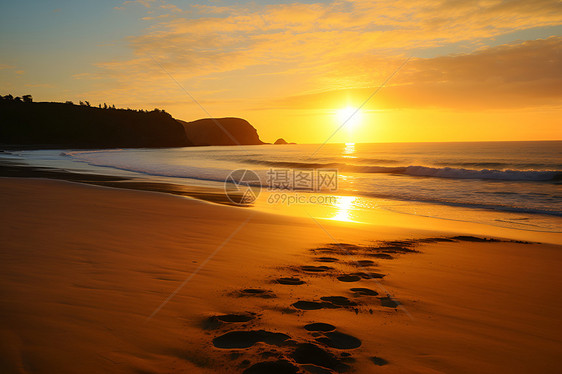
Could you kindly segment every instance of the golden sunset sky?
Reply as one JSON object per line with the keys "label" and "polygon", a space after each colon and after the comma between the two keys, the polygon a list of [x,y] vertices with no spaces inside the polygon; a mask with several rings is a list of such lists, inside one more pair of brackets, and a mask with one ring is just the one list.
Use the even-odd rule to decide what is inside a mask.
{"label": "golden sunset sky", "polygon": [[562,2],[554,0],[471,1],[465,0],[418,1],[414,0],[346,1],[172,1],[150,0],[122,1],[21,1],[0,3],[0,95],[32,94],[36,101],[87,100],[95,105],[106,102],[121,107],[149,109],[158,107],[183,120],[229,116],[245,118],[257,128],[263,141],[273,141],[279,137],[301,143],[321,143],[340,125],[345,108],[357,108],[408,58],[406,65],[361,109],[358,119],[346,126],[329,141],[334,142],[518,140],[562,140]]}

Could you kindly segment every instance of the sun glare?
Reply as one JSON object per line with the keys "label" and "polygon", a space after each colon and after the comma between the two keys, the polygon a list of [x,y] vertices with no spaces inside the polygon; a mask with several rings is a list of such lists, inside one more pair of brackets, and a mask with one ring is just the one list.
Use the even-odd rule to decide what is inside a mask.
{"label": "sun glare", "polygon": [[358,199],[353,196],[342,196],[338,198],[337,203],[334,205],[337,209],[336,215],[335,215],[330,219],[334,220],[348,222],[353,222],[352,215],[354,207],[354,202]]}
{"label": "sun glare", "polygon": [[355,128],[361,123],[362,119],[362,114],[360,109],[352,107],[346,107],[336,111],[336,115],[340,126],[345,123],[345,127],[351,129]]}

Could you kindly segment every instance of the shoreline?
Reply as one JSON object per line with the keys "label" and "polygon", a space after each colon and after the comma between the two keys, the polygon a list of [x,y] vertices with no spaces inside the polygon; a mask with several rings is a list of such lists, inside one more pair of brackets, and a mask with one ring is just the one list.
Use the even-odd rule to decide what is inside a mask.
{"label": "shoreline", "polygon": [[198,188],[195,186],[186,186],[177,184],[162,182],[157,182],[129,177],[123,177],[93,173],[83,173],[61,169],[29,165],[2,160],[0,160],[0,178],[4,177],[9,178],[35,178],[66,181],[98,186],[142,191],[157,192],[199,199],[205,201],[226,205],[233,205],[226,196],[223,191],[206,188]]}
{"label": "shoreline", "polygon": [[[186,371],[197,373],[240,372],[265,362],[311,369],[320,366],[337,372],[346,365],[360,373],[376,370],[395,372],[555,372],[562,343],[556,328],[562,305],[557,296],[562,283],[558,269],[562,264],[562,247],[548,244],[529,244],[467,236],[451,238],[450,230],[437,226],[432,230],[370,225],[269,214],[250,209],[225,206],[158,193],[99,187],[53,180],[0,178],[2,211],[1,286],[3,298],[0,355],[1,365],[9,371],[62,372],[149,372]],[[316,322],[335,326],[335,331],[310,331],[305,327]],[[150,320],[146,320],[177,289],[177,293]]]}
{"label": "shoreline", "polygon": [[[562,234],[556,222],[562,219],[554,215],[529,214],[539,220],[546,220],[542,224],[551,229],[534,228],[519,220],[522,213],[500,212],[492,210],[404,200],[394,200],[343,195],[313,194],[325,198],[335,199],[338,203],[324,204],[295,204],[291,206],[284,203],[269,203],[268,198],[279,193],[275,191],[271,192],[263,190],[254,204],[242,205],[246,208],[276,214],[305,217],[311,216],[317,219],[335,219],[354,223],[377,224],[381,221],[381,217],[387,217],[393,226],[427,229],[431,230],[435,226],[446,227],[449,232],[457,232],[472,235],[482,234],[495,236],[498,231],[502,237],[520,240],[545,242],[555,244],[562,244]],[[133,190],[149,191],[193,198],[222,205],[237,206],[227,197],[223,188],[175,183],[164,178],[160,180],[139,177],[129,173],[118,175],[103,174],[98,170],[80,172],[75,170],[27,164],[4,159],[0,159],[0,177],[45,178],[55,180],[62,180],[100,186]],[[290,196],[304,195],[296,191],[283,194]],[[355,200],[358,206],[350,207],[349,200]],[[371,208],[360,208],[367,204]]]}

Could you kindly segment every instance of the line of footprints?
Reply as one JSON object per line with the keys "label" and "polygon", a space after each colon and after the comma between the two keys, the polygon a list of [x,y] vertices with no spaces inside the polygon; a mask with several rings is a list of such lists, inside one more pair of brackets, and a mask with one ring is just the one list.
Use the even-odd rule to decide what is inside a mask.
{"label": "line of footprints", "polygon": [[[356,361],[351,352],[361,346],[361,340],[338,330],[337,326],[320,322],[310,323],[303,326],[304,339],[295,339],[284,333],[255,329],[261,315],[252,311],[238,314],[217,315],[204,319],[203,328],[212,332],[215,336],[212,342],[215,348],[229,352],[226,358],[233,371],[241,371],[245,374],[253,374],[266,373],[270,374],[301,373],[338,373],[350,371]],[[391,260],[397,255],[416,252],[414,246],[421,243],[445,241],[454,241],[449,238],[429,238],[424,239],[382,242],[375,246],[360,246],[351,244],[335,243],[310,250],[315,256],[314,260],[325,265],[307,265],[285,268],[292,272],[292,276],[276,278],[273,282],[279,285],[297,287],[313,280],[315,276],[328,276],[336,278],[340,282],[352,284],[366,280],[380,280],[385,274],[369,271],[377,265],[374,260],[380,259]],[[350,287],[353,299],[343,296],[325,296],[315,300],[297,300],[288,307],[280,309],[284,313],[297,314],[312,310],[329,309],[341,309],[359,313],[373,313],[372,305],[379,302],[382,307],[397,309],[400,303],[389,295],[381,295],[371,288],[359,287]],[[229,296],[268,299],[276,298],[274,291],[258,288],[249,288],[229,293]],[[347,262],[357,268],[357,272],[343,273],[333,267],[349,256],[362,260]],[[369,359],[373,365],[382,366],[388,364],[387,360],[372,355]]]}

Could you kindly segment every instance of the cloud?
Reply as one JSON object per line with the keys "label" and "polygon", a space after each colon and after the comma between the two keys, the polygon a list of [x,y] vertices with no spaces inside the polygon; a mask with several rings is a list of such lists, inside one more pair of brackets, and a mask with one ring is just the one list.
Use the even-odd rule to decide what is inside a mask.
{"label": "cloud", "polygon": [[[366,107],[371,109],[416,108],[487,109],[520,108],[546,106],[562,106],[562,75],[559,70],[562,65],[562,37],[551,37],[546,39],[513,43],[480,50],[473,53],[411,60],[389,85],[381,90]],[[378,86],[361,88],[330,90],[318,93],[289,97],[276,102],[280,107],[293,108],[333,108],[347,98],[352,98],[353,105],[360,105]],[[393,65],[398,66],[401,60],[395,60]]]}
{"label": "cloud", "polygon": [[161,5],[160,4],[160,8],[172,11],[173,12],[182,12],[182,9],[173,4],[166,3]]}
{"label": "cloud", "polygon": [[152,3],[153,3],[157,0],[127,0],[123,2],[121,8],[125,7],[126,5],[133,4],[139,4],[147,8],[150,8]]}
{"label": "cloud", "polygon": [[[562,6],[559,1],[545,0],[526,1],[474,0],[388,0],[372,1],[359,0],[304,4],[243,5],[229,6],[192,5],[187,12],[172,11],[168,18],[150,26],[143,35],[128,38],[134,58],[97,64],[104,78],[113,79],[119,90],[129,87],[156,92],[164,92],[169,80],[161,67],[171,72],[176,80],[194,86],[212,77],[220,76],[226,79],[234,72],[245,79],[249,88],[269,82],[276,85],[283,79],[294,82],[291,94],[336,90],[343,88],[367,89],[383,79],[397,63],[416,50],[446,46],[458,42],[472,43],[473,49],[480,48],[482,39],[498,36],[513,31],[559,24],[562,20]],[[470,65],[486,58],[487,54],[478,52],[469,56],[438,59],[414,59],[399,81],[402,85],[410,87],[409,94],[413,95],[413,87],[425,87],[423,93],[430,89],[445,93],[449,89],[463,89],[473,83],[459,75],[454,80],[450,77],[463,71],[463,64]],[[540,87],[530,87],[530,83],[525,83],[532,92],[542,92]],[[242,86],[236,94],[251,96]],[[290,93],[280,87],[276,95],[283,96]],[[490,74],[501,72],[501,68],[490,69]],[[148,7],[153,1],[138,1]],[[466,76],[474,76],[475,72],[466,70]],[[443,83],[443,75],[452,81]],[[399,89],[393,87],[389,95]],[[451,70],[450,64],[454,64],[456,70]],[[440,79],[437,83],[430,79]]]}

